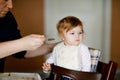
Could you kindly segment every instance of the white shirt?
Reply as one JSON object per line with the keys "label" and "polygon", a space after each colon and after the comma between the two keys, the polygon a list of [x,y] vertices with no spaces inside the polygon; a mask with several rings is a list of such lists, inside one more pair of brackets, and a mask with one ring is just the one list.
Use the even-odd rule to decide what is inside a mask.
{"label": "white shirt", "polygon": [[88,48],[88,47],[83,44],[81,44],[78,46],[65,46],[63,42],[62,42],[57,45],[55,47],[52,53],[49,58],[48,58],[46,62],[52,64],[50,63],[54,63],[56,65],[70,69],[75,70],[81,71],[85,71],[90,72],[91,65],[91,61],[90,57],[91,59],[90,54]]}

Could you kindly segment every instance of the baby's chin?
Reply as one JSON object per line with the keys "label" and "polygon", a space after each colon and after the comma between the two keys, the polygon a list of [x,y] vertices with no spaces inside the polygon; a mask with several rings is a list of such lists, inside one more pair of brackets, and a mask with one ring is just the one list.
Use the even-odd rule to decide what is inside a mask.
{"label": "baby's chin", "polygon": [[79,46],[80,44],[80,42],[72,44],[75,46]]}
{"label": "baby's chin", "polygon": [[79,46],[79,44],[71,44],[71,46]]}

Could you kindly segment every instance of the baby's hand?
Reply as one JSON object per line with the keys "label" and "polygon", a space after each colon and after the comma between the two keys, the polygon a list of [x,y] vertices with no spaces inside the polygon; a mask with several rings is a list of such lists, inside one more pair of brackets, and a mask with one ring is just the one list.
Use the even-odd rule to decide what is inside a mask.
{"label": "baby's hand", "polygon": [[44,72],[47,73],[51,70],[51,65],[48,63],[43,63],[43,66],[42,67]]}

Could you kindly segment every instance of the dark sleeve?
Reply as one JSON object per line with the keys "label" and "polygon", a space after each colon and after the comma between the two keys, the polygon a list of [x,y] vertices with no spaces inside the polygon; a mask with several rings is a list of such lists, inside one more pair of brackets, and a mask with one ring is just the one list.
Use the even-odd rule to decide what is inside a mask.
{"label": "dark sleeve", "polygon": [[[9,29],[9,34],[10,38],[9,36],[10,40],[13,40],[18,39],[22,37],[20,33],[20,30],[16,27],[18,26],[14,16],[13,16],[11,12],[9,12],[9,25],[13,25],[8,27],[12,27]],[[16,58],[24,58],[24,56],[26,53],[26,51],[22,51],[17,53],[16,53],[11,56],[14,56]]]}
{"label": "dark sleeve", "polygon": [[[0,18],[0,42],[8,41],[13,40],[14,40],[18,39],[22,37],[20,33],[20,31],[17,26],[18,26],[18,25],[14,16],[11,12],[8,12],[4,18]],[[11,55],[17,58],[23,58],[26,52],[27,51],[22,51],[17,53],[13,55]]]}
{"label": "dark sleeve", "polygon": [[16,53],[12,55],[13,57],[18,58],[24,58],[24,54],[25,55],[27,51],[22,51],[17,53]]}

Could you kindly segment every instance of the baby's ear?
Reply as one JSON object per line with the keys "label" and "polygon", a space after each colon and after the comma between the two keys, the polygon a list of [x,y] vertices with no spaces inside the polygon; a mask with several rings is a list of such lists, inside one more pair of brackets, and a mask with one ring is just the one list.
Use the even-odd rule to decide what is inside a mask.
{"label": "baby's ear", "polygon": [[59,35],[62,41],[63,39],[64,41],[64,35],[63,34],[59,34]]}

